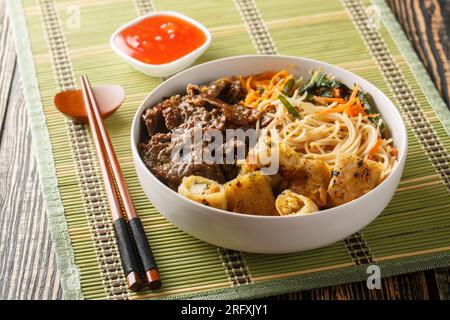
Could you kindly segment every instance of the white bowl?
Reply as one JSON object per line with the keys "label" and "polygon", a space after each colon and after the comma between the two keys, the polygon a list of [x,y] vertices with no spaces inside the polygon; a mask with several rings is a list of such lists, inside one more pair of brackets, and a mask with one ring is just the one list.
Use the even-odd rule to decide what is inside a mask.
{"label": "white bowl", "polygon": [[[404,166],[407,150],[407,135],[404,123],[394,104],[378,89],[374,85],[350,72],[329,64],[309,59],[285,56],[268,56],[239,56],[217,60],[193,67],[165,81],[147,96],[137,111],[132,124],[131,145],[136,171],[144,192],[156,208],[174,225],[195,237],[218,246],[246,252],[263,253],[288,253],[318,248],[341,240],[363,228],[379,215],[388,204],[398,186]],[[346,204],[309,215],[297,215],[280,217],[239,214],[208,207],[185,198],[169,188],[157,179],[144,164],[138,152],[138,145],[142,133],[145,129],[141,117],[145,109],[176,93],[185,92],[186,85],[190,83],[201,84],[226,76],[254,74],[269,70],[287,69],[293,73],[307,78],[310,70],[321,68],[327,73],[332,74],[349,86],[357,83],[363,91],[370,93],[390,131],[399,154],[398,163],[390,175],[377,187],[363,196]]]}
{"label": "white bowl", "polygon": [[[110,39],[110,46],[117,55],[130,64],[136,69],[149,76],[163,77],[172,75],[188,67],[194,63],[196,59],[204,53],[211,43],[212,37],[208,29],[204,25],[193,19],[183,14],[172,11],[157,11],[139,17],[123,25],[114,32]],[[148,64],[129,56],[117,47],[114,40],[121,31],[147,18],[156,16],[173,16],[189,22],[201,30],[205,34],[206,38],[205,42],[195,50],[180,58],[171,62],[163,64]]]}

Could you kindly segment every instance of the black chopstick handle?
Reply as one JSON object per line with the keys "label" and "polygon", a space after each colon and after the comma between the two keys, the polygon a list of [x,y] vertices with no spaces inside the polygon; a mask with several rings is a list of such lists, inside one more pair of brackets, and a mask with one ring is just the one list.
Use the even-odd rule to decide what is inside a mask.
{"label": "black chopstick handle", "polygon": [[128,231],[128,227],[126,222],[124,218],[119,218],[114,221],[114,229],[119,250],[122,264],[124,273],[126,277],[132,272],[139,273],[139,265],[134,253],[134,249],[131,241],[129,232]]}
{"label": "black chopstick handle", "polygon": [[137,216],[136,218],[129,220],[129,224],[131,232],[133,236],[135,244],[145,271],[152,269],[158,269],[151,249],[146,235],[141,221]]}
{"label": "black chopstick handle", "polygon": [[[141,221],[138,217],[136,217],[128,221],[133,238],[139,255],[151,289],[154,290],[159,289],[161,282],[157,273],[158,269],[151,249],[146,235]],[[151,276],[155,270],[156,272],[156,278]]]}

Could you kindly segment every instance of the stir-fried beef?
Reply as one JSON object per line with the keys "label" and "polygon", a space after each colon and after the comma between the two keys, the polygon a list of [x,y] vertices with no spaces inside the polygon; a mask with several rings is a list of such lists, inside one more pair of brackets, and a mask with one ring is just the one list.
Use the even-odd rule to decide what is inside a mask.
{"label": "stir-fried beef", "polygon": [[207,94],[200,94],[188,99],[188,101],[192,103],[196,106],[200,106],[206,108],[216,108],[222,111],[228,123],[242,126],[249,127],[249,124],[253,124],[257,120],[258,114],[252,109],[246,107],[239,104],[231,105],[218,98],[215,98]]}
{"label": "stir-fried beef", "polygon": [[[223,183],[225,182],[224,174],[219,166],[215,165],[210,165],[202,163],[196,163],[192,161],[182,161],[186,159],[179,159],[175,161],[172,157],[172,151],[183,143],[184,136],[177,136],[170,133],[155,133],[147,144],[141,144],[141,151],[144,162],[149,169],[162,181],[170,187],[176,189],[181,181],[182,177],[192,175],[199,175]],[[192,145],[191,152],[195,151]]]}
{"label": "stir-fried beef", "polygon": [[213,98],[217,98],[230,104],[236,104],[240,101],[244,99],[246,94],[246,90],[242,87],[241,82],[237,79],[224,78],[216,81],[211,84],[208,88],[206,92],[209,97]]}
{"label": "stir-fried beef", "polygon": [[[255,110],[247,108],[239,103],[246,96],[246,91],[237,78],[218,80],[207,86],[187,85],[187,94],[183,96],[175,95],[147,109],[142,117],[150,137],[147,142],[140,145],[141,154],[145,164],[157,177],[171,188],[176,189],[184,176],[199,175],[223,183],[235,177],[239,171],[235,164],[205,163],[191,160],[199,158],[208,147],[208,143],[203,141],[200,148],[192,144],[195,130],[195,126],[199,126],[202,133],[211,130],[218,130],[222,136],[226,149],[236,148],[239,143],[225,142],[225,130],[239,127],[245,129],[254,127],[259,115]],[[186,151],[186,141],[192,142]]]}

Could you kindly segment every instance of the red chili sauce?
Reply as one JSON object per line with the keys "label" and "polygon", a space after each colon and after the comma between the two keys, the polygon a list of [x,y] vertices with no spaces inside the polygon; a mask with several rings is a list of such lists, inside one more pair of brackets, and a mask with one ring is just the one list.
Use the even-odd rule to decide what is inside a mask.
{"label": "red chili sauce", "polygon": [[145,63],[152,64],[165,64],[176,60],[184,56],[198,48],[206,42],[206,36],[202,30],[185,20],[172,16],[163,15],[150,17],[142,20],[137,23],[126,28],[117,35],[114,41],[116,45],[121,51],[134,58]]}

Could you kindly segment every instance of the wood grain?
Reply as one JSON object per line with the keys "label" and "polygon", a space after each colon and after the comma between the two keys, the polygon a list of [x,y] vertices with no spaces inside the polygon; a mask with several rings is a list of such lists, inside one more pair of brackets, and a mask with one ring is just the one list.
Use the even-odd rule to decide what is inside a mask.
{"label": "wood grain", "polygon": [[22,90],[16,65],[16,58],[8,22],[5,16],[5,2],[0,1],[0,86],[0,121],[1,125],[0,148],[0,299],[54,299],[61,298],[61,293],[54,255],[48,229],[46,215],[43,205],[43,200],[40,192],[37,169],[33,151],[31,147],[31,136],[28,129],[27,117]]}
{"label": "wood grain", "polygon": [[9,97],[11,89],[11,82],[16,64],[14,47],[11,38],[11,33],[7,19],[6,21],[5,7],[5,3],[1,1],[0,6],[0,79],[0,139],[1,139],[7,111],[7,101]]}
{"label": "wood grain", "polygon": [[450,0],[386,0],[399,21],[408,38],[422,61],[435,84],[448,106],[450,106]]}
{"label": "wood grain", "polygon": [[365,282],[360,282],[356,283],[305,291],[293,294],[289,294],[277,297],[277,299],[298,300],[377,300],[398,300],[439,299],[436,289],[430,286],[434,281],[427,278],[424,272],[417,273],[399,276],[383,279],[380,290],[368,290]]}
{"label": "wood grain", "polygon": [[[37,170],[28,129],[26,112],[8,22],[6,18],[4,1],[0,0],[0,174],[1,178],[0,187],[0,299],[61,299],[61,294],[53,250],[51,245],[42,197],[40,193]],[[450,9],[450,0],[387,0],[443,97],[449,103]],[[383,279],[381,290],[369,290],[364,282],[311,290],[274,297],[274,299],[440,299],[450,299],[450,268],[439,269]]]}

